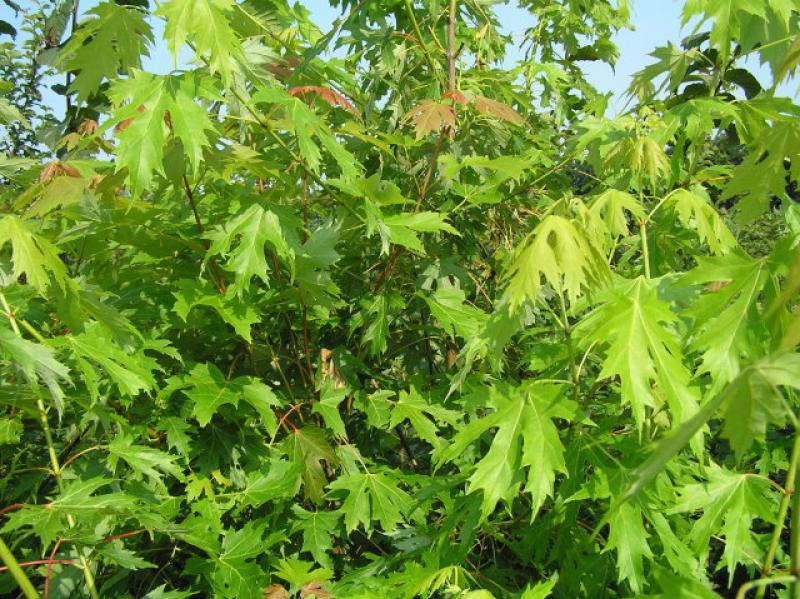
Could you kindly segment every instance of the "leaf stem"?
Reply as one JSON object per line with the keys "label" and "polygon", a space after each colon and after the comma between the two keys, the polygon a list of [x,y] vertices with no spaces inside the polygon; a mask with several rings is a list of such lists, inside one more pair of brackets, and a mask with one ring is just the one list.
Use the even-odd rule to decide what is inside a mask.
{"label": "leaf stem", "polygon": [[456,89],[456,67],[455,63],[457,50],[455,44],[455,32],[457,16],[457,0],[450,0],[448,19],[447,55],[448,65],[448,90],[453,93]]}
{"label": "leaf stem", "polygon": [[[63,491],[63,481],[61,477],[61,469],[52,434],[49,424],[47,409],[42,398],[41,390],[38,384],[34,382],[32,386],[37,397],[36,404],[39,417],[45,438],[54,476],[59,489]],[[83,552],[79,550],[78,552],[88,591],[92,599],[99,599],[99,597],[94,578],[90,565]],[[0,304],[8,317],[12,328],[17,336],[22,337],[19,327],[13,312],[4,295],[0,290]],[[67,520],[70,527],[74,529],[76,522],[72,514],[67,514]]]}
{"label": "leaf stem", "polygon": [[644,273],[647,280],[651,279],[651,272],[649,250],[648,244],[647,225],[646,219],[640,219],[640,233],[642,250],[642,254],[644,265]]}
{"label": "leaf stem", "polygon": [[572,400],[578,402],[578,381],[579,373],[576,358],[574,343],[572,336],[572,329],[569,320],[567,310],[566,301],[564,297],[563,291],[559,291],[559,296],[563,322],[563,330],[566,339],[569,363],[569,371],[573,386],[572,393]]}
{"label": "leaf stem", "polygon": [[431,69],[433,75],[436,71],[435,63],[426,45],[412,6],[411,0],[404,0],[405,8],[411,21],[414,30],[419,42],[419,44],[427,63]]}
{"label": "leaf stem", "polygon": [[[795,484],[798,466],[798,462],[800,459],[800,434],[796,434],[785,481],[783,496],[780,503],[776,522],[762,569],[762,578],[768,578],[771,572],[771,570],[783,530],[788,509],[795,491]],[[765,586],[760,586],[756,595],[756,599],[763,599],[765,592]]]}
{"label": "leaf stem", "polygon": [[767,586],[778,584],[784,584],[794,582],[796,582],[796,576],[785,575],[772,578],[763,578],[753,581],[748,582],[742,585],[737,592],[736,599],[745,599],[747,592],[754,588],[758,588],[761,597]]}
{"label": "leaf stem", "polygon": [[22,592],[27,599],[37,599],[41,597],[19,564],[11,551],[0,536],[0,559],[6,566]]}
{"label": "leaf stem", "polygon": [[[795,580],[790,597],[794,599],[800,599],[800,582],[796,581],[800,570],[800,493],[794,493],[792,496],[792,501],[790,521],[790,573]],[[799,436],[797,432],[795,437]]]}

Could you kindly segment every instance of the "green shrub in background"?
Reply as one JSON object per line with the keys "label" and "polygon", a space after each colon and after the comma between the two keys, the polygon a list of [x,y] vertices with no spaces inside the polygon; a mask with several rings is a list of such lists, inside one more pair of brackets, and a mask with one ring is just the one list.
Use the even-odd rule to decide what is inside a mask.
{"label": "green shrub in background", "polygon": [[[7,73],[35,73],[31,90],[6,86],[0,108],[7,154],[0,159],[0,554],[0,594],[7,597],[177,598],[622,597],[800,596],[800,507],[794,494],[800,447],[798,438],[800,213],[790,197],[800,175],[800,106],[775,92],[800,61],[797,0],[687,0],[683,16],[700,28],[681,44],[655,49],[653,63],[633,79],[631,110],[607,119],[607,99],[588,84],[581,70],[586,61],[616,62],[613,34],[629,20],[627,4],[608,0],[520,0],[532,23],[524,37],[525,60],[509,71],[498,66],[509,48],[489,1],[337,0],[343,14],[330,33],[318,30],[303,7],[278,0],[102,1],[79,20],[71,0],[28,9],[29,31],[12,40],[12,21],[0,21]],[[161,43],[192,58],[165,76],[143,72],[141,59]],[[36,95],[51,77],[69,109],[56,126]],[[767,64],[773,80],[761,83],[741,65],[751,56]]]}

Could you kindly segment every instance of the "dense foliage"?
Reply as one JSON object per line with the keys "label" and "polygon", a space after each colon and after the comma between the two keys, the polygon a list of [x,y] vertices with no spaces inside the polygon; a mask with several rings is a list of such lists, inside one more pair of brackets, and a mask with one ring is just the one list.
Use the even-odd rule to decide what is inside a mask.
{"label": "dense foliage", "polygon": [[[629,22],[625,0],[518,0],[528,19],[520,63],[505,70],[510,45],[488,0],[333,0],[343,14],[329,33],[318,30],[303,6],[280,0],[101,0],[82,17],[73,0],[22,4],[3,0],[0,116],[4,155],[0,159],[0,552],[0,596],[168,598],[594,597],[666,596],[672,599],[754,595],[800,597],[800,502],[798,498],[800,344],[800,210],[793,200],[800,173],[800,106],[780,94],[800,60],[800,0],[686,0],[683,14],[691,36],[653,52],[654,62],[633,79],[628,112],[608,119],[608,99],[586,82],[581,65],[618,59],[613,34]],[[142,71],[142,58],[163,42],[180,65],[164,76]],[[50,84],[68,108],[56,123],[41,95]],[[761,61],[772,80],[763,82],[747,67]]]}

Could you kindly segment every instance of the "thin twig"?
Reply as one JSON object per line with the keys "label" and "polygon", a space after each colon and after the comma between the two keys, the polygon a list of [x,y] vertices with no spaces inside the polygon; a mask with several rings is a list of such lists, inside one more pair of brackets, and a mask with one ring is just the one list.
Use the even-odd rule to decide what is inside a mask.
{"label": "thin twig", "polygon": [[[73,560],[67,559],[57,559],[53,560],[47,559],[42,560],[37,560],[25,562],[19,562],[17,566],[24,567],[40,565],[56,564],[71,565],[75,565]],[[9,566],[0,567],[0,572],[9,570]]]}
{"label": "thin twig", "polygon": [[44,588],[44,598],[49,599],[50,582],[52,571],[52,562],[55,558],[55,554],[56,554],[63,539],[59,538],[56,541],[52,550],[49,558],[51,562],[47,564],[47,568],[46,572]]}
{"label": "thin twig", "polygon": [[[194,192],[189,183],[187,176],[184,174],[182,178],[185,192],[193,213],[196,226],[201,236],[205,233],[205,229],[201,220],[195,199]],[[212,256],[209,260],[209,271],[220,294],[223,295],[226,293],[226,286],[220,268]],[[203,238],[201,242],[207,251],[210,246],[209,240]]]}

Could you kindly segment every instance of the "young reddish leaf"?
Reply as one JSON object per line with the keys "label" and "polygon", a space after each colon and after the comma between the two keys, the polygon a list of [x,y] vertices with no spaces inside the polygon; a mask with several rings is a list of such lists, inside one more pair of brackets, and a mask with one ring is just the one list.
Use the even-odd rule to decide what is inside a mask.
{"label": "young reddish leaf", "polygon": [[303,61],[300,57],[288,56],[282,58],[279,60],[265,64],[263,68],[280,80],[283,80],[291,76],[294,71]]}
{"label": "young reddish leaf", "polygon": [[66,163],[57,160],[47,163],[40,173],[38,178],[39,182],[44,182],[49,181],[59,176],[64,176],[78,178],[81,176],[79,171],[74,167]]}
{"label": "young reddish leaf", "polygon": [[500,102],[482,96],[476,95],[473,100],[473,104],[478,112],[483,115],[490,115],[501,119],[515,125],[522,125],[525,121],[518,113],[508,106]]}
{"label": "young reddish leaf", "polygon": [[448,91],[442,95],[442,99],[452,99],[454,103],[458,103],[462,106],[466,106],[468,104],[468,100],[461,92],[457,91]]}
{"label": "young reddish leaf", "polygon": [[289,89],[288,93],[294,97],[307,94],[313,94],[318,96],[334,108],[340,106],[356,116],[359,116],[358,112],[350,102],[343,95],[336,91],[326,87],[316,86],[302,86]]}

